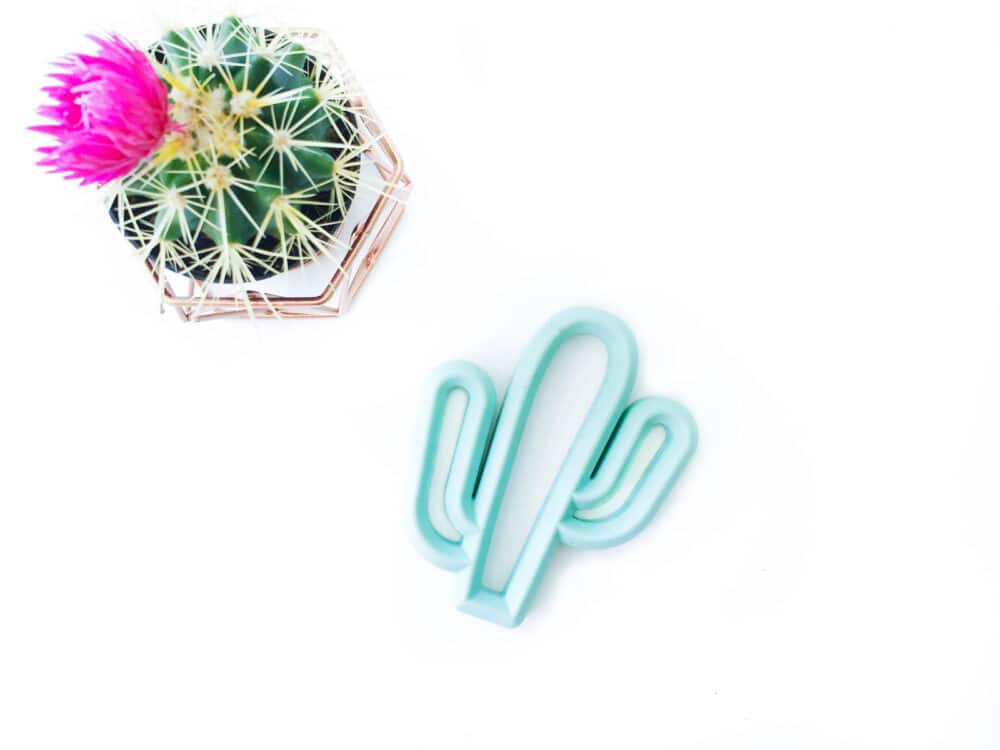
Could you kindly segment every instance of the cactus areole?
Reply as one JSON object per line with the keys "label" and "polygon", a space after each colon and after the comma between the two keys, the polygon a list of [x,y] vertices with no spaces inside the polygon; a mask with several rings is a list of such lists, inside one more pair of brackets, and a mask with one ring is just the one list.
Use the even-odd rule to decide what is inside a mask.
{"label": "cactus areole", "polygon": [[111,187],[110,215],[128,240],[159,266],[207,283],[245,283],[273,276],[329,253],[335,233],[350,209],[360,177],[362,143],[352,105],[343,84],[289,34],[250,26],[236,17],[219,23],[170,31],[149,50],[149,58],[168,91],[170,125],[157,149]]}

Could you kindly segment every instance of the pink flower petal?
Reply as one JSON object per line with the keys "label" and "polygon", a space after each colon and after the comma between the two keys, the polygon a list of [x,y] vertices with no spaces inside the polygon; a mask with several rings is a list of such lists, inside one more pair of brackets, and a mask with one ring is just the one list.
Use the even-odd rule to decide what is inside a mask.
{"label": "pink flower petal", "polygon": [[46,156],[38,163],[82,184],[105,183],[129,173],[160,146],[165,134],[179,127],[169,119],[168,90],[144,52],[117,35],[102,37],[93,35],[88,37],[98,48],[98,54],[74,54],[52,64],[58,70],[49,76],[59,84],[41,87],[52,103],[39,107],[39,115],[53,122],[34,126],[29,129],[54,137],[56,144],[37,149]]}

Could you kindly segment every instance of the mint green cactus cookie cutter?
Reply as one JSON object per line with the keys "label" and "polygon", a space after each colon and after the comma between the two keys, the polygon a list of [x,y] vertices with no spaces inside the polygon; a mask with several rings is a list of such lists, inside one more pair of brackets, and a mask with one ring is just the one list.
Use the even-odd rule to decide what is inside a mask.
{"label": "mint green cactus cookie cutter", "polygon": [[[518,364],[491,435],[498,400],[492,379],[475,364],[463,361],[449,362],[434,371],[424,423],[426,431],[418,482],[411,511],[417,547],[435,565],[458,573],[460,610],[511,628],[522,621],[558,543],[584,548],[609,547],[629,540],[650,521],[691,457],[698,437],[694,420],[683,406],[667,398],[647,397],[628,404],[636,376],[638,355],[634,337],[624,322],[602,310],[576,307],[556,315],[535,335]],[[483,585],[483,573],[488,551],[528,415],[548,367],[560,347],[572,336],[593,335],[607,347],[607,366],[601,386],[536,517],[504,590],[498,591]],[[444,487],[444,512],[462,538],[455,542],[436,530],[429,513],[430,494],[446,403],[454,390],[464,391],[468,398]],[[647,433],[659,425],[667,434],[625,502],[607,515],[594,519],[578,517],[577,512],[599,507],[615,494]]]}

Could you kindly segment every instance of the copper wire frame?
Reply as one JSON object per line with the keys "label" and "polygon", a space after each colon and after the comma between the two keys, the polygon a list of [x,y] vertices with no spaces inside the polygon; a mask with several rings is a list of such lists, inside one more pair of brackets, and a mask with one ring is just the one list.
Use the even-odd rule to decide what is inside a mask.
{"label": "copper wire frame", "polygon": [[[351,231],[347,250],[321,293],[311,296],[287,296],[250,290],[241,295],[217,296],[207,293],[202,284],[192,278],[185,279],[187,289],[182,293],[166,278],[161,280],[160,273],[151,259],[146,258],[145,265],[155,284],[161,289],[162,305],[173,307],[184,321],[204,321],[223,318],[317,318],[338,317],[345,312],[367,278],[395,230],[405,210],[405,201],[412,184],[404,169],[401,157],[389,138],[366,96],[358,95],[350,99],[359,123],[359,134],[366,144],[363,154],[375,168],[384,183],[374,204],[365,217]],[[294,30],[287,32],[308,46],[317,44],[346,72],[347,68],[332,41],[324,32],[312,30]],[[346,225],[341,225],[330,247],[342,240]]]}

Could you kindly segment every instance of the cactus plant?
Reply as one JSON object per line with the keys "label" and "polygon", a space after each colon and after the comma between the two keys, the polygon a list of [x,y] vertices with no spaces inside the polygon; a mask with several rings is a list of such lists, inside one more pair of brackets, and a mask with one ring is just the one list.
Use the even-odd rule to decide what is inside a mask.
{"label": "cactus plant", "polygon": [[170,115],[176,125],[150,159],[112,187],[109,212],[128,240],[161,267],[210,283],[228,282],[244,284],[276,274],[328,253],[335,242],[334,233],[345,217],[359,185],[362,143],[345,86],[288,34],[254,27],[233,16],[218,24],[169,31],[149,52],[169,89]]}
{"label": "cactus plant", "polygon": [[[419,549],[434,565],[460,573],[460,609],[508,627],[521,623],[557,542],[585,548],[618,545],[635,535],[649,522],[691,456],[696,442],[696,427],[684,406],[665,398],[645,398],[627,405],[636,376],[637,354],[632,334],[621,321],[597,309],[570,309],[552,319],[534,338],[515,371],[492,435],[490,430],[497,413],[497,396],[491,379],[477,366],[468,362],[452,362],[441,367],[432,378],[422,465],[413,507],[413,523]],[[527,418],[546,369],[561,344],[576,335],[596,335],[608,349],[608,363],[604,381],[548,493],[504,589],[498,592],[482,584],[486,557]],[[458,439],[450,461],[443,499],[445,516],[461,537],[457,542],[443,535],[432,523],[428,507],[446,401],[454,390],[464,391],[468,398]],[[639,446],[652,428],[664,427],[666,438],[623,504],[600,518],[587,518],[580,514],[609,502],[620,488]]]}
{"label": "cactus plant", "polygon": [[333,71],[288,33],[255,27],[234,16],[219,23],[171,30],[145,52],[118,36],[90,38],[99,45],[97,54],[74,54],[57,63],[56,84],[45,88],[52,101],[39,111],[53,122],[33,127],[57,139],[55,145],[42,146],[42,164],[73,179],[106,186],[110,215],[126,237],[155,267],[162,283],[165,269],[204,282],[205,295],[210,284],[230,283],[246,292],[245,286],[324,255],[338,256],[337,233],[362,182],[361,164],[366,145],[358,122],[362,111],[341,70]]}

